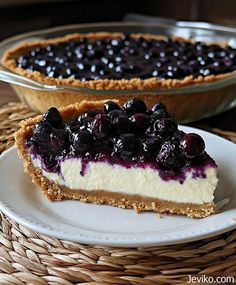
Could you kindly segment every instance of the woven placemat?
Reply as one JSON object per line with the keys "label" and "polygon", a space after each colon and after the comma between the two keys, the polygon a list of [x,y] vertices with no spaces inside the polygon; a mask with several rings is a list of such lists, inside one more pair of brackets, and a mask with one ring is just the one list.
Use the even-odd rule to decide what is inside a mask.
{"label": "woven placemat", "polygon": [[[61,240],[36,233],[21,226],[1,213],[0,218],[0,284],[34,284],[38,285],[53,284],[63,284],[67,285],[76,284],[84,284],[88,285],[99,284],[140,284],[145,285],[168,284],[188,284],[188,274],[200,276],[205,275],[220,276],[224,275],[236,277],[236,230],[201,241],[177,245],[142,248],[118,248],[84,245],[74,242]],[[35,114],[20,103],[10,103],[0,108],[0,153],[14,144],[13,133],[18,127],[18,122]],[[236,133],[226,132],[216,129],[211,130],[235,142],[236,142]]]}

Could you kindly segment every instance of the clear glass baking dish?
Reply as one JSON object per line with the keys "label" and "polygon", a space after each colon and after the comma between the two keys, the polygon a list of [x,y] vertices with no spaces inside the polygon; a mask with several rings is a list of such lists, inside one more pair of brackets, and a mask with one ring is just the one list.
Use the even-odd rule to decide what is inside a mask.
{"label": "clear glass baking dish", "polygon": [[[148,90],[99,90],[70,86],[45,85],[14,73],[8,70],[4,67],[0,65],[0,80],[10,83],[18,96],[24,102],[32,109],[39,112],[43,112],[52,106],[60,107],[83,100],[93,100],[118,99],[122,103],[130,98],[139,97],[143,99],[150,105],[158,101],[160,101],[166,104],[171,114],[180,122],[188,122],[197,120],[217,114],[236,106],[236,75],[232,75],[216,81],[175,88],[164,89],[159,88]],[[156,23],[117,22],[107,23],[79,24],[59,27],[27,33],[12,37],[0,43],[0,57],[2,57],[5,51],[23,42],[29,42],[63,36],[67,34],[95,32],[103,31],[110,32],[137,33],[147,33],[171,36],[179,36],[192,39],[196,41],[221,42],[227,42],[231,47],[236,47],[236,29],[207,23],[185,22],[172,22]]]}

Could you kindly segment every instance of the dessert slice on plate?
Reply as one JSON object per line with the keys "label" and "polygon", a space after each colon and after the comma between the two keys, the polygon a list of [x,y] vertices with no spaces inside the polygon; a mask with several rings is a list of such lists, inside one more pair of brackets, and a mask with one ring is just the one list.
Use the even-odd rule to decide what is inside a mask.
{"label": "dessert slice on plate", "polygon": [[123,106],[119,106],[118,102],[108,101],[90,102],[86,101],[60,109],[50,108],[44,115],[29,119],[21,123],[21,128],[16,134],[16,144],[20,156],[23,160],[25,169],[50,200],[75,199],[85,202],[113,205],[123,208],[133,208],[137,211],[154,211],[160,213],[180,214],[200,218],[205,217],[216,212],[216,208],[213,199],[218,180],[217,175],[217,167],[214,161],[205,151],[205,142],[199,135],[192,133],[187,134],[179,130],[175,121],[168,113],[165,106],[161,103],[157,103],[149,111],[142,100],[135,98],[126,102]]}

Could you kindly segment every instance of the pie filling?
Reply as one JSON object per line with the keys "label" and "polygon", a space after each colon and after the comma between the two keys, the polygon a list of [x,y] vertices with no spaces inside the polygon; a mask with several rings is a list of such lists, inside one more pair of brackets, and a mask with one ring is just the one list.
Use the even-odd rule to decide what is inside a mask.
{"label": "pie filling", "polygon": [[[113,165],[105,162],[96,162],[90,161],[86,166],[86,171],[84,175],[81,175],[83,167],[83,161],[79,158],[70,158],[62,161],[60,165],[61,170],[60,173],[49,172],[44,170],[42,172],[44,176],[61,186],[64,186],[68,189],[76,191],[80,189],[88,191],[104,191],[131,195],[135,195],[168,201],[197,204],[212,203],[217,182],[215,167],[207,167],[204,172],[204,178],[201,177],[195,178],[196,173],[194,168],[186,170],[184,174],[185,178],[184,183],[179,183],[179,181],[173,180],[164,181],[153,168],[149,167],[143,168],[137,168],[135,167],[127,168],[117,164]],[[31,157],[34,166],[42,169],[41,160]]]}
{"label": "pie filling", "polygon": [[20,55],[16,56],[16,66],[28,71],[38,71],[45,76],[53,78],[73,78],[82,81],[86,81],[104,79],[129,79],[136,78],[145,79],[153,77],[159,79],[182,79],[189,75],[195,77],[202,76],[215,75],[232,72],[236,69],[236,49],[229,46],[223,47],[213,44],[207,45],[201,42],[194,43],[187,41],[167,38],[165,39],[155,39],[140,37],[129,35],[122,35],[116,38],[109,37],[97,39],[83,37],[76,39],[34,47],[29,49]]}
{"label": "pie filling", "polygon": [[179,130],[175,121],[170,116],[162,103],[157,103],[149,111],[142,100],[135,98],[126,102],[122,108],[114,102],[110,101],[106,102],[102,110],[88,110],[79,114],[71,120],[63,120],[57,108],[50,108],[43,116],[42,120],[34,126],[25,140],[25,146],[28,148],[33,165],[41,170],[43,175],[59,185],[75,190],[79,189],[89,191],[102,190],[110,192],[137,195],[169,201],[184,203],[203,204],[213,202],[214,192],[217,184],[216,167],[215,161],[205,152],[205,142],[199,135],[192,133],[187,134]]}

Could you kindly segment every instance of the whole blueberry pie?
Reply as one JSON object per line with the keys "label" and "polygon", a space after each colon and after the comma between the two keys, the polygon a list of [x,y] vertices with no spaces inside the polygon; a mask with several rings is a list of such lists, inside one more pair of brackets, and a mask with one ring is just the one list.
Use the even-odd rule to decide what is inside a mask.
{"label": "whole blueberry pie", "polygon": [[21,124],[21,128],[16,134],[16,144],[20,157],[24,160],[25,171],[29,173],[36,184],[40,186],[44,194],[51,200],[75,199],[84,202],[117,206],[123,208],[134,208],[137,212],[146,211],[154,211],[160,213],[176,214],[199,218],[205,217],[216,212],[216,208],[213,199],[218,180],[216,162],[206,153],[204,139],[195,133],[185,133],[178,129],[178,125],[168,112],[164,104],[158,102],[149,110],[144,101],[134,97],[122,106],[118,101],[104,101],[90,102],[86,101],[60,109],[53,107],[42,115],[26,120]]}
{"label": "whole blueberry pie", "polygon": [[212,81],[225,77],[236,70],[236,49],[230,47],[213,44],[208,44],[175,37],[168,37],[146,34],[135,34],[107,33],[76,34],[70,35],[60,38],[44,40],[37,42],[22,44],[7,51],[2,59],[2,64],[17,73],[42,83],[62,85],[71,85],[91,88],[101,90],[150,89],[159,87],[168,88]]}

